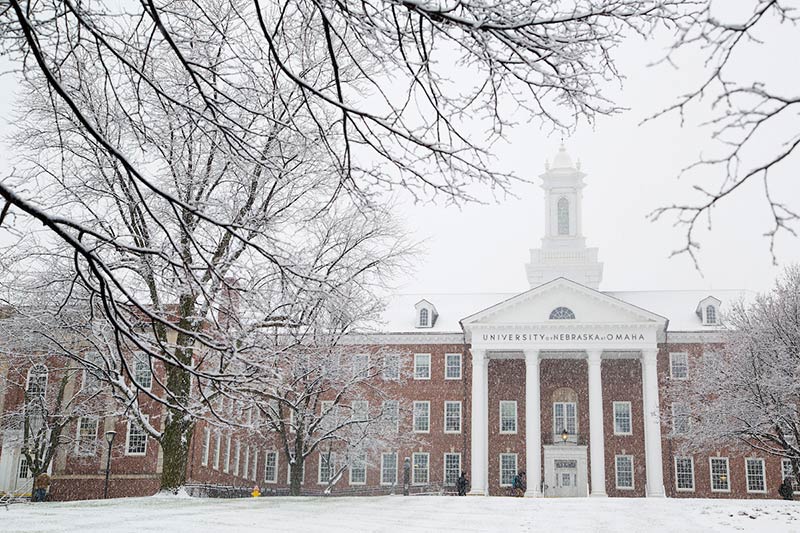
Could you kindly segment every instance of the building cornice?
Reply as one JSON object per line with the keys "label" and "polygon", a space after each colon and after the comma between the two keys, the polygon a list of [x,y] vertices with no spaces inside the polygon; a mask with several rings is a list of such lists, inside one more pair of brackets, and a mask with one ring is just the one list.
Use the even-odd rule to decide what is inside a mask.
{"label": "building cornice", "polygon": [[464,334],[460,332],[429,332],[390,332],[368,333],[356,333],[348,335],[341,340],[341,344],[350,345],[400,345],[433,344],[447,345],[456,344],[465,344],[465,339]]}

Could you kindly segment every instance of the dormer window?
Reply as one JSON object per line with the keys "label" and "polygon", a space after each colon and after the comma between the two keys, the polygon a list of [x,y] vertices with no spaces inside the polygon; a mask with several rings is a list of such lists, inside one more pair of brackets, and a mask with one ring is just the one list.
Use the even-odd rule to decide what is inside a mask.
{"label": "dormer window", "polygon": [[716,308],[712,305],[708,305],[706,308],[706,324],[716,324],[717,322],[716,312]]}
{"label": "dormer window", "polygon": [[416,315],[415,320],[415,327],[420,328],[430,328],[434,327],[438,316],[435,306],[430,302],[426,300],[420,300],[415,306],[415,311]]}
{"label": "dormer window", "polygon": [[569,308],[563,307],[557,307],[550,312],[549,319],[554,320],[562,320],[567,319],[571,320],[575,319],[575,315]]}
{"label": "dormer window", "polygon": [[719,325],[719,308],[722,302],[713,296],[709,296],[699,302],[696,311],[697,316],[699,317],[703,325]]}

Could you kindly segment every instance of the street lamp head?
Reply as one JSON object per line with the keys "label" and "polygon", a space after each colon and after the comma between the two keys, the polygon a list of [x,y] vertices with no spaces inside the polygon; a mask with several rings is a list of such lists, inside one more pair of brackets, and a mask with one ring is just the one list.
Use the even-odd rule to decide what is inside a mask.
{"label": "street lamp head", "polygon": [[561,436],[562,441],[565,443],[566,443],[569,438],[569,434],[565,427],[562,431]]}
{"label": "street lamp head", "polygon": [[111,445],[115,437],[116,433],[116,431],[111,430],[113,431],[109,431],[105,432],[105,439],[109,446]]}

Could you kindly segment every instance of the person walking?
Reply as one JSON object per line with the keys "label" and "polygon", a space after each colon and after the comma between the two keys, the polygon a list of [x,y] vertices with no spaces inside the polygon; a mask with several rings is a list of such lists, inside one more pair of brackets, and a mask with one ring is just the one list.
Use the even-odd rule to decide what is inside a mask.
{"label": "person walking", "polygon": [[513,492],[515,497],[523,497],[526,489],[526,475],[524,471],[522,471],[515,476],[513,480]]}
{"label": "person walking", "polygon": [[34,480],[32,500],[34,502],[45,502],[47,495],[47,491],[49,487],[50,483],[50,476],[45,473],[41,473]]}
{"label": "person walking", "polygon": [[464,471],[462,471],[460,476],[457,480],[457,488],[459,496],[465,496],[467,492],[467,488],[468,482],[466,475]]}
{"label": "person walking", "polygon": [[792,481],[790,477],[786,477],[783,481],[779,487],[778,491],[780,496],[785,500],[793,500],[793,492]]}

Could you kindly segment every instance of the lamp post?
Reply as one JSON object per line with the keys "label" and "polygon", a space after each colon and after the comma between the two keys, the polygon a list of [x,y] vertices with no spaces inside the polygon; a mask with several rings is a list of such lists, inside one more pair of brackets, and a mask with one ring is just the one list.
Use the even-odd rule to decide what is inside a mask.
{"label": "lamp post", "polygon": [[403,472],[404,474],[403,489],[403,495],[408,497],[409,493],[411,470],[411,465],[410,458],[406,457],[404,460]]}
{"label": "lamp post", "polygon": [[561,436],[562,442],[565,443],[567,442],[569,438],[569,434],[565,427],[562,431]]}
{"label": "lamp post", "polygon": [[116,431],[112,431],[105,432],[105,439],[108,444],[107,460],[106,467],[105,475],[104,494],[104,499],[107,499],[108,495],[108,491],[110,472],[110,468],[112,445],[113,441],[116,435]]}

